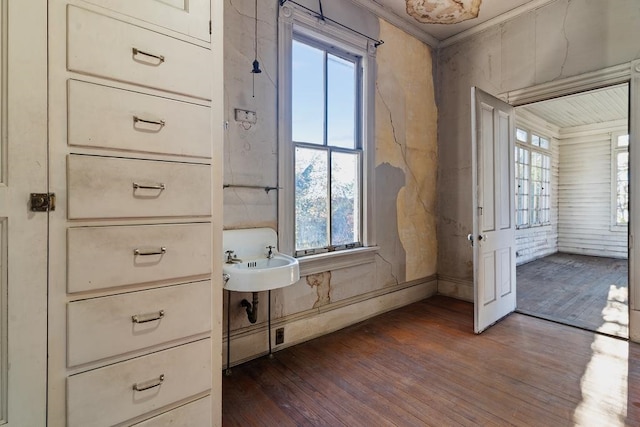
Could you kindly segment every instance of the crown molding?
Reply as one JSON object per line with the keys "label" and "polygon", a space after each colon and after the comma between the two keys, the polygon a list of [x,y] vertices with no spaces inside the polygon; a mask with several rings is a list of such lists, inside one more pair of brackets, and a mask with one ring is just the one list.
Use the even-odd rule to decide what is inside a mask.
{"label": "crown molding", "polygon": [[439,48],[450,46],[472,36],[489,28],[507,21],[520,15],[542,7],[557,0],[534,0],[522,5],[511,10],[486,21],[469,29],[454,35],[439,42],[438,47]]}

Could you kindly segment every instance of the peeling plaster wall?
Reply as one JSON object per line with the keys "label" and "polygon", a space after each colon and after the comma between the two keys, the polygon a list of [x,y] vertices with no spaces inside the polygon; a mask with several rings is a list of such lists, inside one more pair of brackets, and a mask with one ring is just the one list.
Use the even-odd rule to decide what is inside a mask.
{"label": "peeling plaster wall", "polygon": [[[336,325],[360,320],[368,314],[347,309],[372,298],[385,298],[397,306],[434,294],[437,257],[436,224],[437,123],[431,51],[428,46],[346,0],[332,0],[323,4],[325,14],[385,42],[377,51],[376,118],[376,242],[380,249],[374,261],[366,264],[308,275],[292,286],[272,291],[272,321],[320,318],[306,322],[304,337],[317,336],[334,329]],[[258,57],[263,73],[254,76],[250,72],[254,57],[253,32],[254,0],[225,0],[225,108],[229,124],[224,141],[225,184],[277,185],[277,2],[259,2]],[[224,192],[224,229],[266,226],[277,229],[277,193],[253,189],[227,188]],[[265,351],[267,342],[245,338],[267,321],[267,292],[260,294],[258,323],[251,326],[239,302],[243,299],[251,300],[251,294],[231,292],[232,360],[244,360]],[[250,127],[234,121],[235,107],[257,112],[257,123]],[[373,302],[366,305],[381,310],[390,309]],[[408,291],[406,286],[415,287],[426,284],[421,291]],[[387,288],[398,297],[384,297]],[[327,316],[334,306],[341,314]],[[252,77],[255,77],[255,98],[252,94]],[[226,323],[227,298],[225,294],[224,318]],[[317,7],[317,2],[308,2],[311,8]],[[345,318],[344,310],[353,314]]]}
{"label": "peeling plaster wall", "polygon": [[[437,168],[437,112],[432,74],[432,59],[429,47],[388,23],[381,21],[381,38],[386,42],[378,50],[377,60],[376,107],[376,183],[382,203],[378,203],[379,209],[388,211],[398,222],[385,220],[390,217],[380,215],[380,234],[386,238],[380,238],[381,257],[389,261],[383,254],[386,250],[401,263],[403,251],[405,256],[405,268],[400,270],[395,278],[399,281],[412,280],[435,273],[437,264],[436,213],[436,194],[432,189],[436,188]],[[390,248],[387,242],[393,239],[396,233],[401,243],[397,248]],[[389,205],[394,202],[386,198],[396,194],[395,211]],[[396,227],[395,233],[384,227]]]}
{"label": "peeling plaster wall", "polygon": [[559,0],[488,29],[438,52],[438,80],[439,134],[438,192],[439,210],[438,237],[438,256],[439,291],[467,299],[471,296],[469,289],[473,277],[472,252],[465,236],[472,231],[472,211],[470,119],[470,87],[475,86],[494,94],[527,87],[613,66],[640,58],[640,2],[636,0],[601,1],[597,0]]}

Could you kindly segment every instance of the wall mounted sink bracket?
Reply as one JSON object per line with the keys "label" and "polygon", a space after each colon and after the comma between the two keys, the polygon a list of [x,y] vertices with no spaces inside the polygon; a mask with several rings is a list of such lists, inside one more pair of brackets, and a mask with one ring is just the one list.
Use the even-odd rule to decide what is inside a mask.
{"label": "wall mounted sink bracket", "polygon": [[277,252],[277,235],[275,231],[269,228],[254,228],[252,229],[227,230],[223,231],[223,252],[226,256],[223,260],[223,287],[228,291],[227,304],[227,364],[226,375],[230,375],[230,329],[231,291],[244,292],[252,292],[252,301],[242,300],[240,306],[245,308],[250,322],[256,323],[258,315],[258,292],[268,291],[268,311],[267,320],[268,324],[269,356],[272,357],[271,336],[271,290],[295,284],[300,278],[298,259]]}

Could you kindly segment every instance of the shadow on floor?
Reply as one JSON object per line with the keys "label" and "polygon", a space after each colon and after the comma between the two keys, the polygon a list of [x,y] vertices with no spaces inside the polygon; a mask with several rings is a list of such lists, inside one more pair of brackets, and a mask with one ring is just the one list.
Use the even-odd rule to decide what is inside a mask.
{"label": "shadow on floor", "polygon": [[517,267],[517,308],[519,312],[581,328],[628,339],[628,260],[561,253],[557,253]]}

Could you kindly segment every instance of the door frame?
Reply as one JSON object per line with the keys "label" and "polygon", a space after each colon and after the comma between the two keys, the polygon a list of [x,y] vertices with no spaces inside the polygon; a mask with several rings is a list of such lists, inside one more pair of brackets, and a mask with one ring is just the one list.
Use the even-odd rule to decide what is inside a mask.
{"label": "door frame", "polygon": [[629,83],[629,101],[630,173],[630,220],[628,236],[629,248],[629,278],[628,282],[629,302],[629,340],[640,343],[640,286],[636,281],[640,274],[640,247],[634,249],[634,235],[640,236],[640,145],[640,111],[640,59],[615,66],[606,68],[559,80],[516,90],[501,93],[496,96],[515,107],[587,91],[625,83]]}

